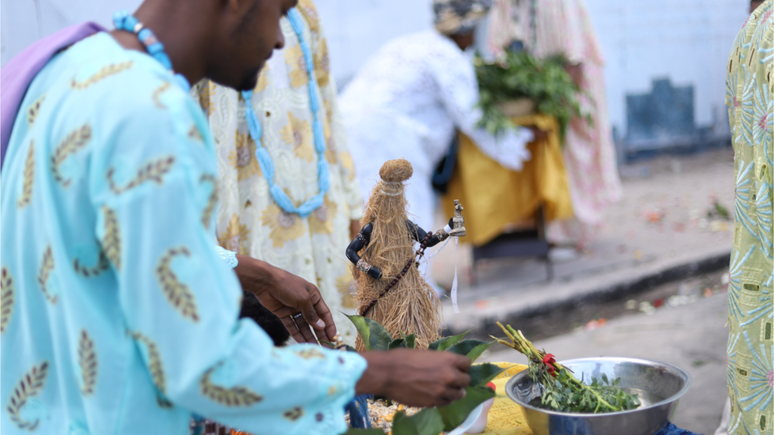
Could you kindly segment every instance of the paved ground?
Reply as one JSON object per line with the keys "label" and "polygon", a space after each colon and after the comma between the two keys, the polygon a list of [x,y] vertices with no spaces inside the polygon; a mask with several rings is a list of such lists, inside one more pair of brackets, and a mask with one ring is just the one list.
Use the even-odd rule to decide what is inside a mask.
{"label": "paved ground", "polygon": [[[603,327],[590,331],[585,330],[533,343],[539,348],[555,354],[560,361],[574,358],[600,356],[617,356],[643,358],[675,364],[689,371],[693,379],[691,389],[681,401],[674,422],[680,427],[701,434],[712,435],[717,427],[727,395],[725,353],[727,337],[726,319],[727,311],[727,300],[724,292],[688,305],[660,309],[651,315],[640,314],[610,320]],[[506,361],[526,363],[526,359],[514,350],[497,350],[504,348],[498,345],[493,352],[482,357],[482,361]]]}

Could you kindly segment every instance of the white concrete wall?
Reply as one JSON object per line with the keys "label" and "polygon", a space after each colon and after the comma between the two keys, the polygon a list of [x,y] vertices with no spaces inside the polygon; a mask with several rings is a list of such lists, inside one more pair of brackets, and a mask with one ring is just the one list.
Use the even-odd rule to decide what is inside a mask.
{"label": "white concrete wall", "polygon": [[142,0],[0,0],[0,63],[4,65],[10,59],[36,40],[52,34],[65,27],[85,21],[94,21],[108,28],[112,27],[112,16],[115,11],[123,9],[134,11],[139,5]]}
{"label": "white concrete wall", "polygon": [[607,60],[606,73],[611,121],[625,135],[626,121],[625,95],[633,93],[649,93],[653,78],[670,78],[674,86],[694,85],[695,89],[695,113],[697,126],[712,125],[717,116],[719,129],[727,129],[724,103],[726,64],[735,36],[748,16],[749,0],[585,0]]}
{"label": "white concrete wall", "polygon": [[[626,123],[625,95],[633,93],[647,93],[654,78],[669,77],[676,86],[695,85],[696,122],[700,126],[707,126],[719,119],[719,128],[723,127],[725,65],[734,37],[747,17],[748,0],[585,0],[607,59],[608,96],[612,123],[625,135]],[[316,0],[329,41],[334,75],[340,83],[345,83],[378,47],[393,37],[429,28],[432,20],[431,0]],[[67,25],[86,20],[93,20],[109,27],[113,11],[122,8],[133,10],[141,0],[0,0],[1,22],[2,64],[36,39],[50,34]]]}

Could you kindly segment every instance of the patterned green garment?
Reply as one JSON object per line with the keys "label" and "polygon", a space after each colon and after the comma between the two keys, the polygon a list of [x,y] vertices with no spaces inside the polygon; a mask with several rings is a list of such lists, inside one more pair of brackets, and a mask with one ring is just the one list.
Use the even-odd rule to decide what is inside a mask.
{"label": "patterned green garment", "polygon": [[772,173],[774,167],[772,148],[772,129],[774,125],[774,107],[772,96],[774,89],[774,19],[773,0],[768,0],[752,14],[739,33],[729,60],[726,97],[735,151],[735,178],[736,186],[734,243],[730,267],[729,310],[729,337],[727,358],[729,394],[732,406],[728,434],[770,434],[774,431],[773,411],[774,381],[772,327],[774,308],[772,304],[772,274],[774,270],[774,255],[772,251]]}

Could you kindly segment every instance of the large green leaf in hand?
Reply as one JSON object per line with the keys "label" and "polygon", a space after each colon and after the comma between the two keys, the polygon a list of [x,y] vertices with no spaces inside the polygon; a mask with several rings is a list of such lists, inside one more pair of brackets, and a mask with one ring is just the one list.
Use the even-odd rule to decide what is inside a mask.
{"label": "large green leaf in hand", "polygon": [[464,398],[445,407],[437,408],[441,416],[444,426],[444,431],[450,431],[460,426],[472,411],[479,405],[485,401],[495,396],[494,391],[486,387],[469,387],[465,389],[466,393]]}
{"label": "large green leaf in hand", "polygon": [[481,364],[476,364],[471,367],[470,375],[471,379],[470,386],[484,386],[500,374],[506,370],[490,363],[485,363]]}
{"label": "large green leaf in hand", "polygon": [[448,351],[456,353],[460,355],[468,356],[471,360],[473,362],[486,350],[495,343],[494,341],[486,342],[479,340],[463,340],[448,348]]}
{"label": "large green leaf in hand", "polygon": [[431,350],[443,351],[448,349],[454,345],[460,342],[470,331],[470,330],[455,336],[445,337],[434,342],[429,345],[428,349]]}
{"label": "large green leaf in hand", "polygon": [[392,338],[382,325],[375,321],[361,316],[347,316],[353,323],[358,331],[365,348],[369,351],[374,350],[388,350],[390,343],[392,342]]}
{"label": "large green leaf in hand", "polygon": [[427,408],[408,418],[413,421],[420,435],[437,435],[444,431],[444,424],[440,413],[437,408]]}
{"label": "large green leaf in hand", "polygon": [[441,432],[438,432],[435,434],[422,434],[417,427],[415,422],[413,421],[402,412],[397,412],[394,416],[392,428],[392,433],[396,435],[436,435]]}

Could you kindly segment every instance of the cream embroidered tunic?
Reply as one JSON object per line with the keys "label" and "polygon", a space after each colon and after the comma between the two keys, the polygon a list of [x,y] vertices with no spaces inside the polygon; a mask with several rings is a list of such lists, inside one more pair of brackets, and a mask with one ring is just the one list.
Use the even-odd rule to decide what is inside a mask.
{"label": "cream embroidered tunic", "polygon": [[[216,143],[219,173],[219,194],[220,206],[217,212],[217,231],[219,243],[224,248],[262,260],[295,274],[317,285],[332,312],[340,333],[354,341],[355,329],[341,311],[354,315],[353,282],[345,252],[350,241],[349,228],[350,220],[360,220],[362,213],[362,202],[336,101],[336,87],[330,72],[328,50],[316,9],[310,0],[300,0],[298,7],[306,22],[304,37],[313,52],[315,73],[323,104],[321,116],[328,150],[324,156],[329,162],[331,186],[323,206],[306,218],[283,212],[273,199],[256,157],[256,145],[249,134],[245,117],[245,103],[237,91],[208,82],[199,83],[194,90],[207,114]],[[284,50],[276,51],[261,74],[251,102],[263,129],[262,144],[270,154],[275,166],[275,181],[298,206],[319,191],[316,153],[314,143],[306,67],[299,41],[287,20],[283,19],[281,24],[286,43]]]}

